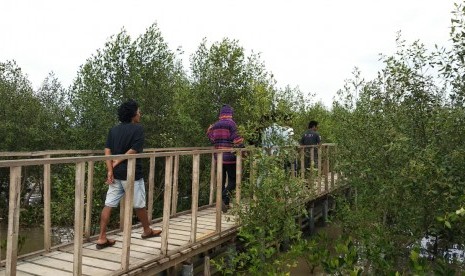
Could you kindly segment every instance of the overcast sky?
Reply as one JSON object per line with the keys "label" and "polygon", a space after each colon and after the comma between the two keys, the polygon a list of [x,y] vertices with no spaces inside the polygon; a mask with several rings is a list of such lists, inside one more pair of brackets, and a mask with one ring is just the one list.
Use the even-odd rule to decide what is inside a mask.
{"label": "overcast sky", "polygon": [[239,40],[239,44],[249,51],[260,52],[268,70],[273,73],[279,87],[287,85],[300,87],[302,91],[316,94],[316,100],[321,100],[329,106],[337,90],[342,88],[345,79],[350,78],[354,67],[359,67],[365,79],[372,79],[383,65],[378,61],[380,53],[389,54],[394,53],[396,33],[401,30],[404,38],[409,42],[419,39],[432,49],[433,45],[448,46],[451,14],[454,8],[454,0],[288,0],[284,1],[240,0],[163,0],[135,0],[131,1],[111,0],[85,0],[75,1],[53,0],[0,0],[0,62],[14,59],[27,75],[34,88],[38,88],[49,72],[53,71],[66,88],[71,84],[79,67],[107,41],[110,36],[116,34],[124,27],[133,39],[145,32],[146,28],[156,22],[163,36],[173,51],[181,45],[185,53],[182,58],[188,66],[189,57],[197,48],[205,36],[210,44],[226,37]]}

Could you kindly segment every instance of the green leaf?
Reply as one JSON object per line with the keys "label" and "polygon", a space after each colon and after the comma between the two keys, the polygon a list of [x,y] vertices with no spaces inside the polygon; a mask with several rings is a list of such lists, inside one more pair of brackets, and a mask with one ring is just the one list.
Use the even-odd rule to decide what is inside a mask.
{"label": "green leaf", "polygon": [[447,228],[451,229],[451,225],[449,221],[445,221],[445,223],[444,223]]}

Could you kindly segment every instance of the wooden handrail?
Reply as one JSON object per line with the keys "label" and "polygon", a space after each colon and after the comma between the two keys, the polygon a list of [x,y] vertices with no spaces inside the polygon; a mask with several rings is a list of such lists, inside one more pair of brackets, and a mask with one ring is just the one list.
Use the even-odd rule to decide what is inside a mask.
{"label": "wooden handrail", "polygon": [[[43,158],[0,160],[0,168],[10,168],[10,186],[7,249],[6,254],[6,275],[16,275],[18,232],[19,228],[21,176],[22,168],[28,166],[43,166],[44,198],[44,252],[51,251],[51,193],[51,177],[52,165],[59,164],[75,164],[75,170],[74,262],[73,271],[74,275],[82,275],[83,237],[91,241],[91,215],[92,211],[94,170],[95,162],[101,162],[107,160],[115,160],[128,159],[127,173],[128,179],[128,188],[124,199],[124,203],[121,207],[122,213],[121,221],[123,226],[123,249],[121,257],[121,268],[123,272],[129,269],[130,247],[132,223],[132,213],[136,159],[150,159],[148,182],[148,207],[149,222],[152,218],[155,184],[155,166],[157,158],[165,158],[163,217],[161,247],[161,253],[166,255],[168,251],[169,225],[170,216],[177,214],[178,191],[178,174],[180,156],[192,156],[191,210],[192,214],[190,243],[196,243],[197,221],[197,212],[199,208],[200,178],[200,155],[211,156],[209,196],[209,205],[216,204],[216,224],[215,232],[221,235],[222,211],[223,153],[228,152],[236,152],[236,204],[241,203],[241,186],[244,157],[243,152],[253,152],[260,149],[254,148],[228,149],[215,149],[211,147],[196,148],[162,149],[149,149],[140,154],[126,155],[94,155],[103,151],[44,151],[7,155],[11,157],[18,157],[22,156]],[[317,176],[316,191],[322,192],[322,178],[324,173],[325,181],[324,192],[328,192],[335,187],[334,175],[340,175],[335,170],[336,163],[331,159],[336,153],[335,144],[324,144],[317,146],[309,146],[295,147],[299,154],[300,168],[300,177],[306,180],[305,169],[305,159],[306,149],[310,149],[310,157],[309,184],[316,183],[312,180]],[[250,181],[254,182],[257,178],[255,167],[255,159],[251,161]],[[313,168],[315,150],[318,150],[318,174],[314,175]],[[63,155],[71,152],[85,156],[52,157],[52,155]],[[5,152],[1,152],[0,156],[6,157]],[[87,166],[87,188],[86,184],[86,164]],[[83,204],[86,197],[87,203]]]}

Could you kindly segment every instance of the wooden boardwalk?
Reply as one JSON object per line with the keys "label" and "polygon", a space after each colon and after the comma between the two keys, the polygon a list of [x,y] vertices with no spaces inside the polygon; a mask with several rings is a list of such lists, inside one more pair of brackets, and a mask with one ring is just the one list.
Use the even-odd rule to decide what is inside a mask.
{"label": "wooden boardwalk", "polygon": [[[145,269],[153,274],[166,268],[163,264],[175,259],[180,263],[182,254],[187,258],[192,256],[196,249],[206,250],[204,245],[213,244],[218,240],[228,238],[237,231],[233,216],[222,215],[221,235],[216,233],[216,211],[214,206],[202,210],[197,213],[197,222],[196,243],[190,243],[191,231],[191,214],[185,214],[171,218],[169,223],[168,238],[168,252],[165,256],[161,254],[161,237],[156,237],[145,240],[141,239],[142,228],[138,227],[133,229],[131,233],[130,256],[130,269],[124,273],[120,270],[120,265],[122,253],[123,235],[120,231],[109,235],[108,237],[117,241],[113,247],[97,250],[94,242],[87,242],[83,244],[82,275],[121,275],[128,274],[134,270],[140,273]],[[55,251],[17,261],[17,275],[73,275],[73,245],[68,245]],[[162,221],[151,225],[156,229],[162,229]],[[0,268],[0,276],[5,275],[5,268]],[[159,269],[149,269],[157,266]]]}
{"label": "wooden boardwalk", "polygon": [[[217,183],[222,183],[222,162],[224,150],[217,150],[210,148],[184,148],[180,149],[153,150],[135,155],[94,156],[99,152],[86,151],[69,152],[0,153],[0,157],[32,157],[32,159],[20,159],[0,160],[0,168],[10,168],[9,210],[6,258],[0,265],[0,275],[154,275],[230,241],[235,238],[238,226],[232,216],[221,213],[222,199],[221,195],[222,187]],[[116,159],[128,159],[128,182],[130,186],[120,209],[120,230],[108,232],[108,237],[118,242],[112,247],[96,250],[95,243],[96,237],[91,237],[91,217],[93,202],[94,169],[95,163]],[[18,240],[19,228],[21,179],[23,175],[23,169],[32,166],[43,166],[44,206],[44,249],[40,251],[18,256]],[[52,174],[55,165],[66,164],[75,166],[74,217],[74,242],[52,247],[51,236],[51,200]],[[293,164],[291,170],[293,176],[302,178],[306,184],[302,189],[307,189],[310,201],[325,197],[335,189],[339,174],[335,170],[335,148],[333,144],[324,144],[320,146],[311,146],[310,162],[318,161],[318,170],[298,171]],[[140,225],[131,226],[133,210],[124,206],[133,206],[133,191],[136,157],[149,160],[147,203],[148,214],[153,228],[163,230],[161,236],[142,240]],[[192,165],[191,190],[191,209],[187,211],[177,212],[180,156],[191,157]],[[236,149],[237,155],[235,204],[243,205],[249,198],[245,197],[241,201],[241,186],[244,160],[242,152],[250,149]],[[163,187],[163,217],[152,220],[154,201],[154,189],[156,184]],[[210,159],[210,185],[200,185],[200,155],[207,155],[203,162]],[[155,182],[155,160],[162,161],[164,183]],[[202,187],[209,195],[208,205],[199,206],[199,193]],[[256,162],[250,159],[249,181],[254,182],[256,175]],[[304,168],[304,147],[299,147],[299,167]],[[75,156],[51,158],[55,155],[73,155]],[[314,151],[318,151],[318,160],[313,160]],[[314,208],[312,203],[309,212],[312,219]],[[205,257],[206,270],[209,264]]]}

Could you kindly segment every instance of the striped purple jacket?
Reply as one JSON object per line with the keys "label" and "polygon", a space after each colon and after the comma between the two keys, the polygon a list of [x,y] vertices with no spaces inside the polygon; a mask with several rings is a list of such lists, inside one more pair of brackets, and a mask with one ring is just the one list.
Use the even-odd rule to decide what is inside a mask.
{"label": "striped purple jacket", "polygon": [[[243,147],[243,139],[238,133],[236,124],[232,118],[233,110],[229,105],[224,105],[221,109],[220,113],[219,120],[210,126],[207,131],[207,135],[209,139],[216,149],[230,149],[234,147]],[[234,153],[226,153],[226,151],[223,155],[223,164],[232,164],[236,163],[236,157]]]}

